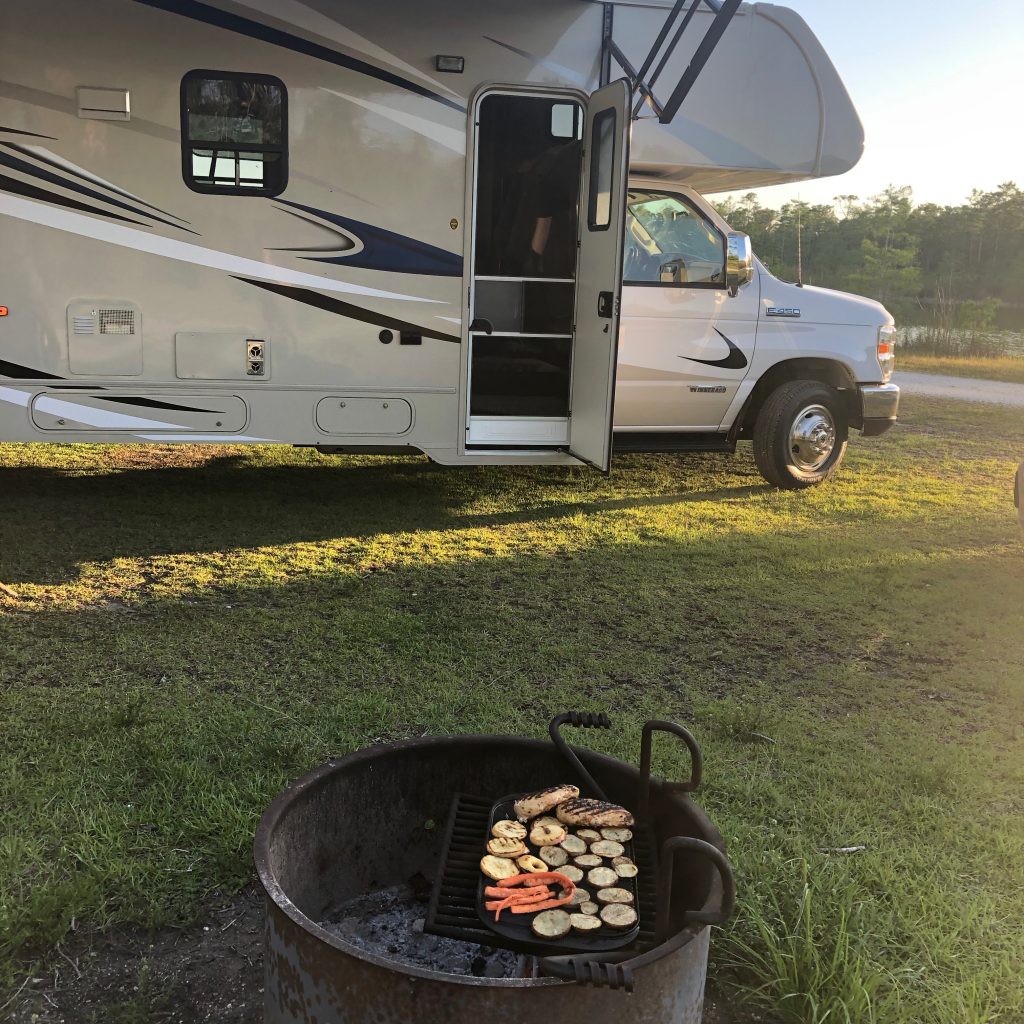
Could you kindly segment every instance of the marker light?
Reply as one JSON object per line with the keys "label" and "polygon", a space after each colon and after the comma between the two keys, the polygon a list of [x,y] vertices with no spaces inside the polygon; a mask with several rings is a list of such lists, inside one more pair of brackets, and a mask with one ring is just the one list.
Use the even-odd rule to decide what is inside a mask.
{"label": "marker light", "polygon": [[896,330],[894,326],[888,325],[879,328],[877,340],[877,357],[881,372],[881,379],[883,383],[888,383],[891,379],[895,362],[895,350]]}
{"label": "marker light", "polygon": [[435,68],[439,72],[462,74],[465,69],[465,58],[461,56],[449,55],[437,55],[435,61]]}
{"label": "marker light", "polygon": [[5,317],[9,315],[9,311],[8,307],[4,306],[0,306],[0,317]]}

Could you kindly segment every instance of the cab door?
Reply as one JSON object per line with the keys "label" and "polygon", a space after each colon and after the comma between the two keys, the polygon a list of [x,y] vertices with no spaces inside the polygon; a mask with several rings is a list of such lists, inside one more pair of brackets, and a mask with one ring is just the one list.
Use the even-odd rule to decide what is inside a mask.
{"label": "cab door", "polygon": [[619,80],[593,93],[587,106],[584,137],[583,172],[579,225],[575,320],[571,377],[571,395],[568,450],[576,459],[608,473],[611,461],[613,413],[621,300],[626,190],[629,156],[631,90],[626,80]]}
{"label": "cab door", "polygon": [[718,432],[749,372],[755,350],[759,312],[759,282],[757,278],[732,297],[726,289],[726,236],[719,226],[685,193],[634,184],[627,192],[622,341],[620,348],[616,409],[616,429],[625,432]]}

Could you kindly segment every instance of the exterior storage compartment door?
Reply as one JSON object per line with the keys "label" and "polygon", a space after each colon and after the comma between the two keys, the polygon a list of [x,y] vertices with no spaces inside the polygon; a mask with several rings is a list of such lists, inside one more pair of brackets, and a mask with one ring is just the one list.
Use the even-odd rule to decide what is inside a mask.
{"label": "exterior storage compartment door", "polygon": [[620,313],[626,189],[628,170],[631,90],[626,80],[615,81],[593,94],[587,109],[584,141],[583,184],[579,224],[579,249],[569,431],[569,454],[605,472],[609,471],[612,447],[613,408]]}

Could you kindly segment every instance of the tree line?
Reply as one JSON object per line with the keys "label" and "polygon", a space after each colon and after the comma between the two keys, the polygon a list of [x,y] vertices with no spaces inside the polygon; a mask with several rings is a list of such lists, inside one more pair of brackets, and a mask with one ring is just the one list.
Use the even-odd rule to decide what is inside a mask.
{"label": "tree line", "polygon": [[854,195],[838,195],[832,205],[790,201],[778,210],[761,206],[755,193],[725,199],[717,208],[734,229],[750,234],[755,252],[775,275],[786,280],[797,280],[799,244],[803,282],[849,291],[879,299],[903,322],[974,331],[992,328],[1000,311],[1018,311],[1014,319],[1023,320],[1024,298],[1024,192],[1010,181],[989,192],[975,190],[963,205],[914,204],[911,186],[891,187],[865,201]]}

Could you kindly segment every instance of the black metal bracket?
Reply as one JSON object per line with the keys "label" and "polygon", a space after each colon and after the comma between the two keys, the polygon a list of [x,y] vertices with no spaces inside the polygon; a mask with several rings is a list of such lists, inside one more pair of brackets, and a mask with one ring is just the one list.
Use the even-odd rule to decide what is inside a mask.
{"label": "black metal bracket", "polygon": [[709,925],[720,925],[730,917],[735,907],[736,892],[734,875],[726,855],[716,847],[700,839],[693,837],[676,836],[666,840],[661,849],[658,889],[658,910],[656,932],[659,941],[664,942],[669,935],[672,888],[675,857],[679,851],[685,850],[705,856],[713,862],[720,876],[723,887],[722,905],[718,912],[702,911],[688,911],[684,917],[684,925],[699,923]]}
{"label": "black metal bracket", "polygon": [[590,984],[615,990],[620,989],[628,993],[634,990],[633,966],[630,961],[622,962],[629,954],[615,953],[583,955],[573,955],[558,957],[547,957],[538,961],[539,972],[542,976],[558,978],[580,984]]}
{"label": "black metal bracket", "polygon": [[682,782],[665,782],[661,785],[667,790],[681,792],[695,792],[701,785],[703,762],[701,750],[694,736],[685,727],[667,721],[653,720],[645,723],[642,734],[640,768],[640,775],[637,802],[637,817],[639,821],[646,822],[650,816],[651,771],[653,736],[654,731],[663,731],[676,736],[683,741],[689,751],[691,759],[691,772],[689,780]]}
{"label": "black metal bracket", "polygon": [[[637,118],[644,104],[649,105],[661,123],[666,124],[672,121],[713,52],[740,5],[741,0],[676,0],[651,49],[639,69],[635,68],[613,39],[613,21],[609,3],[605,5],[603,25],[601,85],[611,80],[611,58],[615,60],[625,73],[639,98],[633,110],[633,119]],[[663,104],[654,93],[655,86],[697,11],[703,4],[714,13],[714,19],[696,49],[686,70],[667,101]]]}
{"label": "black metal bracket", "polygon": [[[731,867],[725,854],[715,846],[694,837],[672,837],[663,844],[661,851],[661,864],[658,885],[658,907],[656,933],[658,944],[640,955],[632,955],[626,951],[544,958],[538,961],[540,975],[632,992],[634,987],[634,972],[664,957],[688,940],[683,930],[691,924],[720,925],[730,917],[735,907],[735,882]],[[723,890],[722,904],[719,911],[689,911],[683,917],[683,927],[669,939],[671,898],[675,857],[682,849],[712,860],[721,879]]]}
{"label": "black metal bracket", "polygon": [[549,725],[549,734],[559,751],[573,767],[590,791],[600,799],[607,801],[607,795],[587,770],[561,734],[560,729],[563,724],[579,728],[611,728],[611,721],[605,713],[585,713],[574,711],[561,714],[552,719]]}

